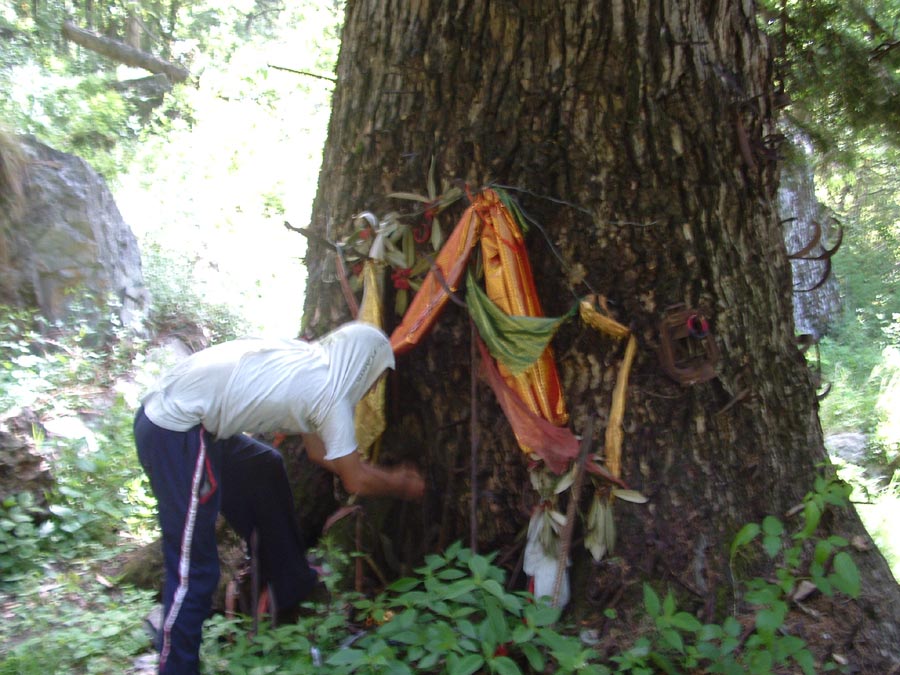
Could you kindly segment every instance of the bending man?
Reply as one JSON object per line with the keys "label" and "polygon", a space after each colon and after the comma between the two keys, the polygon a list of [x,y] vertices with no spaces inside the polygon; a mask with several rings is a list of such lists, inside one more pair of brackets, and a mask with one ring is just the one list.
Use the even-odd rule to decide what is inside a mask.
{"label": "bending man", "polygon": [[202,623],[208,616],[220,572],[214,526],[219,510],[246,540],[254,530],[258,533],[260,563],[280,610],[296,607],[313,589],[318,577],[306,562],[306,546],[293,515],[293,497],[280,453],[244,434],[278,432],[302,435],[310,458],[339,476],[347,491],[362,495],[389,495],[414,500],[422,498],[425,484],[419,471],[405,467],[386,469],[362,461],[357,450],[353,418],[355,406],[386,369],[395,366],[389,339],[376,327],[354,321],[315,341],[244,339],[224,343],[193,354],[164,375],[143,399],[135,420],[135,438],[138,454],[158,502],[166,572],[163,593],[164,614],[159,672],[166,675],[198,674]]}

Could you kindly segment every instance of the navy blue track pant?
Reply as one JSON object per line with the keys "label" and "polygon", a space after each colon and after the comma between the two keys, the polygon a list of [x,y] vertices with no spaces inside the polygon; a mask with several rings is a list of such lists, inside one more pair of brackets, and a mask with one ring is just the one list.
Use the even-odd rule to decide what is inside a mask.
{"label": "navy blue track pant", "polygon": [[174,432],[159,427],[148,419],[141,408],[135,417],[134,432],[138,455],[158,502],[165,570],[163,593],[164,619],[159,671],[161,675],[194,675],[199,672],[199,651],[202,625],[210,612],[212,597],[219,579],[219,565],[215,533],[215,522],[219,511],[246,541],[255,529],[259,543],[259,561],[263,576],[271,586],[278,609],[289,609],[304,599],[316,583],[316,573],[309,568],[306,558],[306,546],[293,514],[293,499],[282,457],[276,450],[245,435],[215,440],[199,426],[185,432]]}

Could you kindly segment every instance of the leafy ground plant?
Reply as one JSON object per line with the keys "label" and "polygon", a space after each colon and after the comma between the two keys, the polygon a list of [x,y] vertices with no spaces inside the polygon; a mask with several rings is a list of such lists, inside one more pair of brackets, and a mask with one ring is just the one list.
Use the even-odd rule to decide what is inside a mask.
{"label": "leafy ground plant", "polygon": [[[802,501],[802,526],[791,535],[779,518],[768,516],[760,523],[748,523],[737,534],[730,551],[732,566],[739,555],[755,555],[749,548],[757,541],[774,566],[774,578],[755,577],[744,582],[741,597],[736,600],[735,615],[727,617],[722,624],[703,624],[692,614],[678,610],[674,596],[670,592],[663,599],[649,586],[644,585],[644,607],[655,628],[651,634],[638,639],[631,649],[610,659],[619,666],[616,672],[646,675],[662,671],[670,674],[690,672],[736,675],[802,671],[806,675],[840,670],[840,665],[832,661],[818,665],[805,640],[791,632],[787,619],[792,604],[803,594],[816,590],[827,596],[841,593],[854,599],[860,592],[859,573],[849,551],[849,543],[839,536],[817,537],[816,532],[827,507],[842,508],[848,505],[849,486],[842,482],[819,477],[812,492]],[[750,615],[738,617],[738,600],[749,609]]]}
{"label": "leafy ground plant", "polygon": [[0,587],[8,587],[30,575],[39,574],[45,565],[61,566],[64,562],[87,558],[102,558],[104,553],[129,539],[146,539],[157,527],[147,481],[135,459],[130,436],[131,412],[120,400],[106,411],[103,427],[94,435],[95,447],[86,448],[84,442],[57,441],[53,447],[43,451],[49,459],[55,482],[38,499],[33,493],[24,491],[9,496],[0,503]]}
{"label": "leafy ground plant", "polygon": [[[334,592],[328,604],[309,606],[299,622],[273,628],[263,621],[254,635],[249,619],[216,617],[207,622],[203,647],[204,672],[263,675],[267,673],[399,673],[445,673],[453,675],[539,673],[629,674],[681,673],[764,674],[778,672],[816,673],[841,670],[836,663],[817,663],[804,640],[792,633],[788,613],[799,589],[805,582],[825,594],[858,595],[860,580],[844,539],[815,536],[823,511],[846,503],[846,486],[823,478],[803,502],[803,522],[793,534],[774,516],[743,527],[731,547],[732,560],[761,555],[773,561],[773,576],[746,580],[736,601],[735,613],[720,624],[703,624],[693,613],[678,608],[675,597],[644,586],[644,631],[628,648],[607,654],[583,644],[572,627],[560,622],[560,612],[525,593],[505,590],[505,572],[492,564],[492,556],[478,555],[456,543],[441,554],[429,555],[413,576],[399,579],[373,600]],[[34,582],[4,607],[0,673],[65,672],[124,672],[136,654],[148,651],[148,640],[137,629],[152,600],[144,593],[75,588],[85,577],[85,570],[76,571],[55,574],[52,584]]]}
{"label": "leafy ground plant", "polygon": [[135,655],[147,649],[149,641],[141,623],[153,604],[152,593],[130,589],[114,590],[95,581],[88,581],[72,571],[66,574],[45,578],[42,584],[29,584],[21,590],[15,601],[2,601],[3,618],[0,627],[0,675],[43,675],[47,673],[97,673],[128,672]]}
{"label": "leafy ground plant", "polygon": [[[338,600],[295,625],[263,630],[253,638],[248,637],[246,622],[218,620],[211,624],[205,644],[209,672],[256,673],[290,672],[339,674],[376,673],[380,674],[445,673],[449,675],[555,673],[653,675],[657,673],[705,673],[731,675],[801,672],[805,675],[841,670],[836,662],[817,663],[805,640],[793,633],[787,616],[801,589],[812,588],[825,595],[858,596],[860,589],[859,575],[845,539],[815,535],[825,509],[847,506],[848,487],[842,482],[820,478],[802,504],[802,524],[793,534],[773,515],[741,528],[731,547],[732,564],[740,556],[769,558],[775,573],[772,578],[752,578],[743,583],[732,614],[721,623],[703,624],[693,613],[679,609],[674,594],[661,595],[647,584],[643,591],[646,630],[626,649],[609,655],[584,645],[572,627],[560,622],[560,612],[525,593],[505,590],[505,572],[492,564],[492,557],[479,555],[456,543],[442,554],[429,555],[414,576],[398,579],[375,599]],[[616,619],[615,612],[607,610],[607,618]]]}
{"label": "leafy ground plant", "polygon": [[378,672],[445,672],[455,675],[467,675],[483,670],[509,675],[525,672],[543,672],[549,667],[556,673],[600,673],[605,671],[596,664],[598,655],[575,637],[566,635],[556,629],[560,611],[523,592],[510,592],[504,589],[505,572],[490,563],[492,558],[476,554],[456,543],[442,555],[427,556],[424,567],[416,569],[417,577],[407,577],[394,582],[383,595],[372,601],[364,600],[356,602],[361,618],[375,627],[355,645],[337,652],[327,658],[327,664],[339,673]]}
{"label": "leafy ground plant", "polygon": [[423,566],[415,570],[416,576],[397,580],[375,599],[337,600],[314,616],[303,618],[297,624],[263,629],[253,638],[247,637],[247,624],[219,619],[208,626],[204,647],[207,672],[255,673],[290,672],[342,674],[361,673],[443,673],[465,675],[483,671],[507,674],[542,672],[598,674],[611,672],[598,663],[598,654],[558,628],[559,611],[523,592],[510,592],[504,589],[505,572],[491,563],[491,556],[478,555],[456,543],[441,554],[428,555]]}

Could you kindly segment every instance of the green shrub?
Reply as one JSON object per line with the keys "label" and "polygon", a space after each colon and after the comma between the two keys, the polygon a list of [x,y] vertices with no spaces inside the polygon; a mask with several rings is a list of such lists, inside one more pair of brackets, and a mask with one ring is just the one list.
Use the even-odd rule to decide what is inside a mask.
{"label": "green shrub", "polygon": [[555,628],[561,612],[523,592],[510,592],[504,589],[505,571],[491,564],[491,557],[478,555],[456,543],[441,555],[429,555],[414,577],[398,579],[374,600],[358,599],[352,602],[356,622],[348,623],[338,602],[323,616],[303,618],[298,624],[263,630],[251,640],[243,634],[231,635],[228,647],[222,637],[242,625],[238,622],[221,620],[213,622],[205,638],[205,652],[208,672],[253,673],[279,672],[378,673],[445,672],[464,675],[483,670],[505,674],[545,671],[549,666],[556,673],[602,673],[610,671],[596,663],[599,655],[576,638]]}
{"label": "green shrub", "polygon": [[[780,520],[771,516],[741,528],[731,547],[731,559],[744,554],[769,558],[775,568],[774,579],[754,578],[743,583],[741,601],[747,609],[742,622],[730,615],[720,624],[703,624],[692,612],[680,611],[671,592],[662,597],[647,584],[642,595],[650,628],[627,649],[605,658],[596,650],[583,644],[572,626],[559,623],[560,612],[523,592],[508,592],[504,587],[505,572],[491,564],[491,556],[481,556],[454,543],[443,555],[429,555],[414,576],[396,580],[378,598],[353,600],[354,622],[348,624],[340,601],[295,625],[263,629],[253,638],[247,637],[247,624],[236,620],[215,620],[207,632],[204,650],[208,672],[255,673],[283,672],[372,673],[384,674],[443,673],[458,675],[487,672],[509,675],[544,672],[651,675],[658,673],[721,673],[726,675],[767,674],[797,667],[806,675],[815,674],[817,665],[804,639],[792,634],[786,624],[792,595],[804,580],[828,596],[838,592],[855,598],[860,592],[859,576],[845,540],[839,537],[818,538],[815,534],[826,508],[846,506],[849,487],[843,483],[819,478],[803,504],[803,523],[792,535]],[[823,670],[836,670],[838,665],[827,662]],[[759,542],[761,551],[749,551],[752,543]],[[607,610],[607,618],[616,619],[615,611]]]}
{"label": "green shrub", "polygon": [[[61,588],[54,594],[41,598],[36,592],[25,607],[20,603],[6,613],[0,632],[0,675],[44,675],[48,673],[79,673],[103,675],[119,672],[130,672],[134,656],[147,649],[149,640],[141,624],[153,605],[152,593],[130,589],[111,591],[95,582],[76,589]],[[70,593],[77,590],[77,597]]]}
{"label": "green shrub", "polygon": [[47,452],[55,483],[44,495],[46,503],[40,506],[32,493],[24,492],[8,497],[0,506],[0,576],[4,585],[15,583],[46,565],[87,557],[102,558],[105,552],[116,552],[123,536],[131,540],[146,540],[156,532],[155,503],[150,493],[148,482],[135,456],[131,434],[132,411],[120,400],[105,414],[102,429],[95,433],[96,447],[88,450],[83,441],[58,441],[52,452]]}
{"label": "green shrub", "polygon": [[6,498],[0,505],[0,579],[7,583],[19,580],[24,572],[32,568],[37,555],[41,547],[43,536],[40,521],[45,515],[45,510],[36,506],[34,496],[28,492],[22,492]]}
{"label": "green shrub", "polygon": [[[806,675],[816,675],[817,664],[805,641],[790,632],[786,624],[792,596],[803,582],[811,583],[828,597],[838,592],[854,598],[860,594],[859,572],[848,551],[849,543],[840,537],[817,538],[815,533],[827,507],[847,507],[850,488],[847,484],[819,477],[814,488],[803,500],[803,523],[797,531],[790,535],[779,518],[768,516],[760,523],[748,523],[737,533],[730,550],[732,563],[739,554],[748,553],[749,544],[759,540],[764,554],[775,564],[774,579],[759,577],[744,581],[741,601],[752,610],[753,625],[748,630],[732,615],[720,624],[703,624],[692,614],[678,610],[671,592],[662,599],[650,586],[644,586],[644,606],[653,623],[655,633],[639,638],[630,650],[611,658],[618,666],[618,672],[635,674],[700,672],[730,675],[766,675],[796,666]],[[838,664],[830,662],[823,665],[823,671],[838,670]]]}
{"label": "green shrub", "polygon": [[70,329],[53,328],[35,314],[1,307],[4,329],[0,347],[0,415],[28,407],[38,416],[74,416],[87,407],[86,393],[94,397],[100,386],[103,414],[98,416],[90,445],[85,439],[46,438],[37,424],[31,432],[38,452],[46,461],[54,484],[41,495],[24,491],[6,496],[0,507],[0,579],[8,587],[53,561],[70,560],[107,549],[125,529],[131,537],[140,537],[155,529],[155,517],[147,483],[135,455],[131,428],[133,411],[119,396],[109,402],[111,384],[129,370],[134,351],[141,344],[132,338],[120,339],[120,327],[114,319],[102,324],[79,314]]}
{"label": "green shrub", "polygon": [[155,334],[180,334],[190,337],[198,333],[211,344],[234,338],[244,333],[244,319],[237,310],[223,303],[210,303],[204,299],[204,284],[193,271],[195,261],[184,259],[158,245],[147,243],[142,253],[144,279],[151,296],[150,323]]}
{"label": "green shrub", "polygon": [[577,637],[563,634],[555,626],[560,616],[559,610],[534,599],[530,594],[504,590],[505,572],[491,564],[492,558],[476,554],[456,543],[442,555],[429,555],[415,577],[403,578],[390,585],[386,593],[373,601],[362,600],[355,603],[361,619],[373,622],[378,626],[355,645],[334,653],[325,661],[335,673],[371,672],[431,672],[472,673],[484,669],[497,673],[543,672],[548,666],[556,673],[580,673],[605,672],[596,663],[598,655],[593,649],[585,647]]}

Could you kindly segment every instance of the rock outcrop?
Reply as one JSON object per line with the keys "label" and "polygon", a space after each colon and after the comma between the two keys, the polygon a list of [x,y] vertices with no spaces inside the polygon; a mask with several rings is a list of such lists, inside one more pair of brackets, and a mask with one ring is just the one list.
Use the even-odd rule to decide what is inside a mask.
{"label": "rock outcrop", "polygon": [[149,297],[144,286],[137,240],[123,219],[103,178],[82,159],[55,150],[30,137],[0,136],[0,287],[0,303],[18,307],[35,307],[51,322],[67,321],[75,312],[80,316],[97,312],[105,314],[108,300],[112,299],[120,305],[120,317],[124,325],[139,327]]}
{"label": "rock outcrop", "polygon": [[821,241],[799,259],[792,260],[794,317],[797,334],[808,334],[817,339],[826,334],[829,324],[836,320],[841,307],[839,285],[834,275],[829,273],[830,261],[813,259],[826,252],[826,246],[834,246],[839,233],[836,224],[816,197],[814,175],[807,158],[813,152],[808,142],[800,135],[794,134],[790,139],[796,155],[782,169],[778,198],[779,210],[785,222],[785,240],[789,254],[801,253],[818,235]]}

